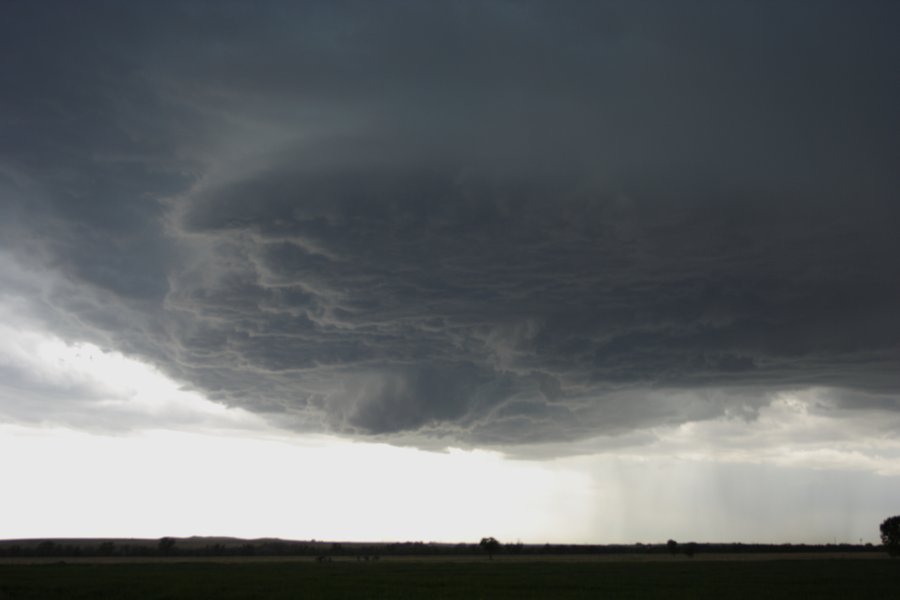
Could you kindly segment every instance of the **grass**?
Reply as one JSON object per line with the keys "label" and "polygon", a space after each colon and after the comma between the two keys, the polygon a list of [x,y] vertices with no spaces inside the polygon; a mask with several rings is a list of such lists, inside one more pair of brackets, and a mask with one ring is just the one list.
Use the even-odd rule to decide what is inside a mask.
{"label": "grass", "polygon": [[808,560],[672,561],[653,562],[501,560],[475,562],[385,561],[374,563],[340,562],[318,564],[311,562],[162,562],[105,564],[0,564],[0,600],[107,599],[303,599],[308,598],[425,599],[632,598],[730,598],[817,598],[887,598],[896,594],[900,561],[820,558]]}

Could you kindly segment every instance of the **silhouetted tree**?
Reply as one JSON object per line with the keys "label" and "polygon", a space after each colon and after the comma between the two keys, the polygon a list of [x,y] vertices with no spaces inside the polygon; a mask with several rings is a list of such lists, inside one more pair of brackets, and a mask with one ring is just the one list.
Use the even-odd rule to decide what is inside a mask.
{"label": "silhouetted tree", "polygon": [[684,545],[684,553],[687,557],[692,558],[696,552],[698,546],[694,542],[690,542]]}
{"label": "silhouetted tree", "polygon": [[115,550],[115,546],[113,542],[107,541],[99,544],[97,551],[99,555],[106,556],[110,556],[114,554]]}
{"label": "silhouetted tree", "polygon": [[887,518],[880,524],[880,535],[883,544],[888,553],[892,556],[896,556],[900,555],[900,515]]}
{"label": "silhouetted tree", "polygon": [[516,542],[518,543],[513,544],[509,543],[505,544],[505,548],[504,548],[507,553],[516,554],[520,554],[523,550],[524,546],[521,541]]}
{"label": "silhouetted tree", "polygon": [[668,550],[673,556],[677,554],[679,549],[678,544],[675,540],[669,539],[666,544]]}
{"label": "silhouetted tree", "polygon": [[492,559],[494,554],[500,547],[500,542],[493,537],[485,537],[480,540],[479,545],[484,550],[488,553],[490,559]]}
{"label": "silhouetted tree", "polygon": [[55,543],[51,541],[43,541],[38,545],[36,550],[38,555],[47,556],[53,555],[57,553],[57,547]]}
{"label": "silhouetted tree", "polygon": [[176,544],[176,540],[170,537],[164,537],[159,540],[158,547],[160,554],[164,555],[168,555],[172,553]]}

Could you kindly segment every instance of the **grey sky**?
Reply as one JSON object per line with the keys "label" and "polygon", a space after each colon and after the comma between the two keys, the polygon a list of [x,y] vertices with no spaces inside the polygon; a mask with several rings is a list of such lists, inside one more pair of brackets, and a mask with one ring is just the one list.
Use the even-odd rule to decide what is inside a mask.
{"label": "grey sky", "polygon": [[[751,421],[779,392],[817,388],[819,410],[894,415],[900,408],[900,154],[899,5],[873,2],[569,2],[211,3],[4,2],[0,11],[0,234],[0,301],[63,339],[90,341],[141,359],[213,399],[266,415],[286,427],[426,446],[449,441],[479,445],[546,444],[546,453],[566,452],[557,444],[733,415]],[[58,410],[44,383],[19,369],[3,379],[30,393],[6,393],[4,413],[17,419]]]}

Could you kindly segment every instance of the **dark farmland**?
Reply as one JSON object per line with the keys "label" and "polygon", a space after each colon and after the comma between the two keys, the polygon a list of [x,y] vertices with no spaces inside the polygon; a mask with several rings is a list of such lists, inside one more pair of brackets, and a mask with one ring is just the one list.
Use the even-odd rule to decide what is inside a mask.
{"label": "dark farmland", "polygon": [[228,562],[188,562],[179,558],[114,563],[92,562],[50,562],[42,564],[0,563],[0,600],[35,599],[128,599],[374,598],[425,598],[430,599],[519,598],[886,598],[894,595],[900,561],[883,558],[830,557],[790,558],[768,555],[749,556],[738,559],[710,555],[702,559],[674,557],[645,560],[581,557],[562,558],[516,557],[461,561],[415,557],[368,562],[340,559],[329,562],[298,560],[289,562],[234,559]]}

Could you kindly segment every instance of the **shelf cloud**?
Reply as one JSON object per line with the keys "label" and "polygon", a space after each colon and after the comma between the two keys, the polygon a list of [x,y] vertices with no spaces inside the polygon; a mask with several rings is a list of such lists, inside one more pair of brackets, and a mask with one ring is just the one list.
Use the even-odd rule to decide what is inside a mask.
{"label": "shelf cloud", "polygon": [[[455,3],[183,3],[146,6],[23,2],[4,4],[0,36],[4,92],[0,97],[0,303],[66,339],[87,341],[149,363],[210,399],[260,414],[288,428],[425,446],[452,443],[505,446],[570,442],[728,416],[751,420],[783,392],[818,389],[817,402],[840,413],[900,411],[900,180],[897,3],[772,5],[736,2],[716,11],[707,4],[459,2]],[[21,375],[21,387],[48,385]]]}

